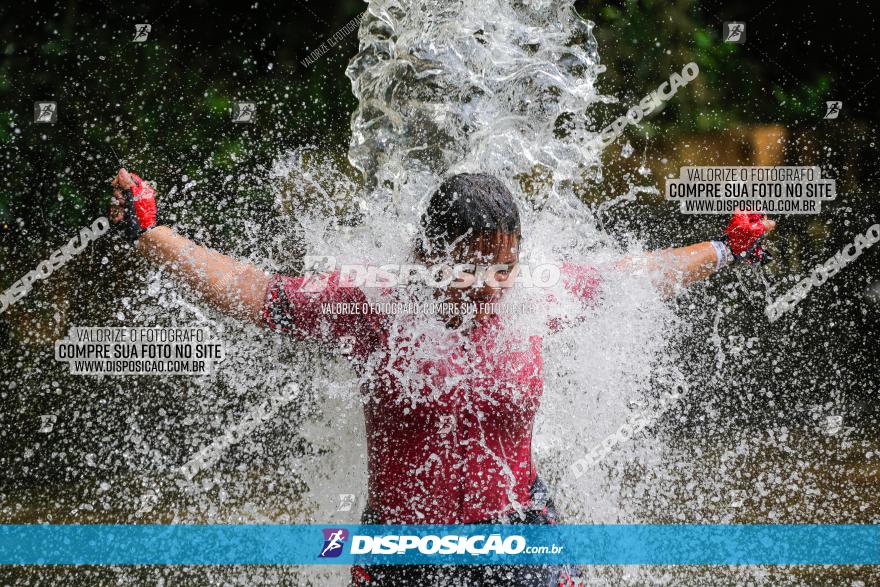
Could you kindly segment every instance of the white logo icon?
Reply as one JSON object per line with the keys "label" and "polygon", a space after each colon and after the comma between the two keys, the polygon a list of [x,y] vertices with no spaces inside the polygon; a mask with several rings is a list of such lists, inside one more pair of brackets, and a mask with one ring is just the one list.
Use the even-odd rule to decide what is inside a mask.
{"label": "white logo icon", "polygon": [[344,512],[352,511],[351,510],[354,505],[355,501],[355,495],[351,494],[339,494],[340,502],[337,511]]}
{"label": "white logo icon", "polygon": [[438,434],[447,434],[451,432],[455,426],[455,417],[451,415],[441,415],[440,418]]}
{"label": "white logo icon", "polygon": [[151,30],[151,24],[135,24],[135,34],[133,40],[133,42],[141,43],[146,41]]}
{"label": "white logo icon", "polygon": [[328,553],[342,548],[343,534],[343,530],[338,530],[329,537],[326,548],[322,552],[320,556],[323,557],[327,555]]}
{"label": "white logo icon", "polygon": [[251,102],[238,102],[233,105],[233,121],[237,123],[249,123],[253,122],[256,111],[256,105]]}
{"label": "white logo icon", "polygon": [[340,350],[342,354],[347,355],[351,355],[354,349],[355,337],[348,335],[344,335],[339,338],[340,346]]}
{"label": "white logo icon", "polygon": [[53,414],[46,415],[40,415],[41,423],[38,433],[48,433],[52,431],[54,427],[54,424],[57,420],[57,416]]}
{"label": "white logo icon", "polygon": [[740,44],[745,43],[746,37],[746,22],[726,22],[723,24],[724,42]]}
{"label": "white logo icon", "polygon": [[839,415],[832,415],[826,416],[825,423],[825,428],[824,432],[828,435],[835,435],[840,432],[842,427],[843,421],[843,416]]}
{"label": "white logo icon", "polygon": [[837,119],[842,109],[842,101],[826,101],[826,112],[824,118],[827,119]]}
{"label": "white logo icon", "polygon": [[34,121],[38,123],[55,123],[57,119],[57,102],[36,102],[34,108]]}

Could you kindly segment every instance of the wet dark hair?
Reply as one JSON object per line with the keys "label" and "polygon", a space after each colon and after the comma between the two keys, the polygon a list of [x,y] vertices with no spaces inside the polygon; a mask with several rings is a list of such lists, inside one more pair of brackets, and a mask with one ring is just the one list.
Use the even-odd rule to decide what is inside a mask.
{"label": "wet dark hair", "polygon": [[503,233],[521,236],[521,229],[519,211],[511,193],[498,178],[487,174],[469,174],[465,173],[452,176],[445,180],[431,196],[426,210],[420,219],[425,241],[418,244],[416,249],[422,256],[426,252],[438,252],[455,243],[463,237],[475,238],[483,234]]}

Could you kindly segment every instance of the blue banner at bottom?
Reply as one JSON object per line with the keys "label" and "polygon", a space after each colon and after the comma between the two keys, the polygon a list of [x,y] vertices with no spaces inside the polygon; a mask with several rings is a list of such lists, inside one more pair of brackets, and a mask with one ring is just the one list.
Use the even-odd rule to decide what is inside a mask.
{"label": "blue banner at bottom", "polygon": [[308,525],[0,525],[0,565],[231,565],[390,564],[520,564],[649,565],[880,565],[880,525],[399,525],[358,525],[336,526]]}

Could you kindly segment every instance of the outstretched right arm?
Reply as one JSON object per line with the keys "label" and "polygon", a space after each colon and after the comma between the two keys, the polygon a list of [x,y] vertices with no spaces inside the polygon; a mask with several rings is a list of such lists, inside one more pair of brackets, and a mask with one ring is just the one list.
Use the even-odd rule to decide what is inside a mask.
{"label": "outstretched right arm", "polygon": [[110,216],[113,223],[128,222],[129,237],[136,239],[136,246],[146,257],[165,267],[174,275],[189,285],[209,303],[224,312],[234,316],[259,323],[262,318],[264,299],[272,277],[256,267],[197,244],[175,233],[168,227],[155,225],[155,204],[153,200],[153,190],[137,177],[122,169],[113,182],[114,200]]}
{"label": "outstretched right arm", "polygon": [[[255,267],[195,243],[156,223],[156,207],[153,188],[134,174],[130,174],[123,169],[113,182],[114,200],[109,217],[114,224],[121,224],[127,235],[145,256],[168,269],[174,276],[188,284],[210,304],[228,314],[253,321],[272,330],[285,333],[299,339],[319,342],[327,349],[336,348],[354,356],[365,357],[382,341],[383,326],[381,317],[374,313],[366,313],[367,299],[361,289],[341,285],[339,273],[328,274],[325,281],[303,277],[271,276]],[[325,312],[325,307],[341,306],[352,311]]]}
{"label": "outstretched right arm", "polygon": [[210,304],[227,314],[259,323],[262,315],[264,300],[271,276],[256,267],[197,244],[175,233],[169,227],[157,226],[144,234],[137,242],[137,247],[146,257],[168,268],[170,272],[193,288]]}

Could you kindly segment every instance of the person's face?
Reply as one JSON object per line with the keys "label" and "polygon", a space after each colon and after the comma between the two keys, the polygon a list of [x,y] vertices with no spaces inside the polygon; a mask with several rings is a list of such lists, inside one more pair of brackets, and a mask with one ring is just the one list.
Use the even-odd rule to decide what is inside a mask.
{"label": "person's face", "polygon": [[[455,264],[471,264],[477,266],[473,273],[477,276],[483,274],[486,278],[464,287],[457,287],[461,283],[455,283],[439,291],[438,296],[446,302],[460,302],[491,303],[498,301],[505,289],[513,285],[512,275],[518,262],[519,250],[519,239],[518,235],[498,232],[480,235],[473,239],[463,242],[453,251],[451,262]],[[493,267],[486,273],[486,269],[494,265],[501,265],[505,267]]]}

